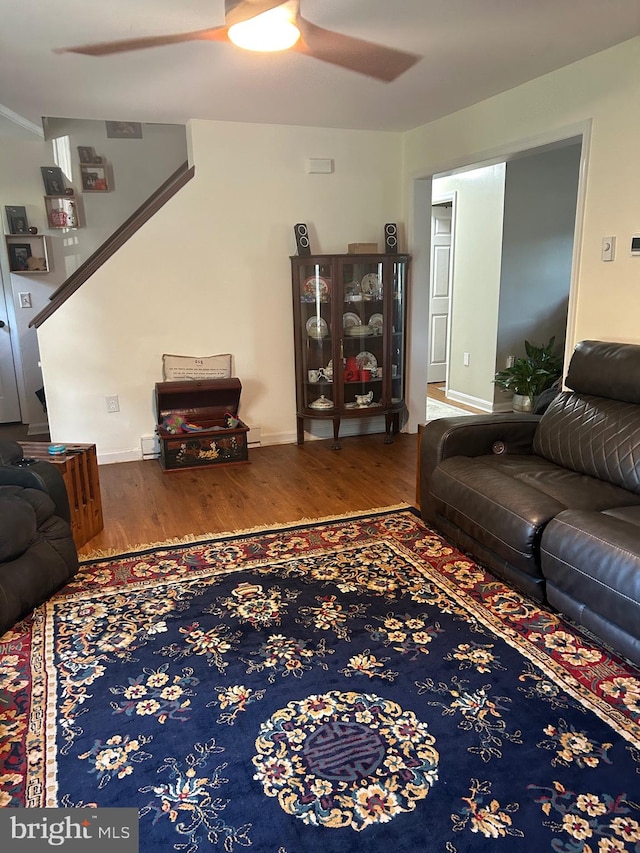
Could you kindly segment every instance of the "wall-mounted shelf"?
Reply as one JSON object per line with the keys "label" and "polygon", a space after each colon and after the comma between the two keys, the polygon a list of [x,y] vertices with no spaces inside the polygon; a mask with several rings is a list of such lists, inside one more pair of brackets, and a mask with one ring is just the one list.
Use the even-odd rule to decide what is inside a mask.
{"label": "wall-mounted shelf", "polygon": [[47,222],[50,229],[62,229],[77,228],[80,224],[78,210],[78,205],[74,196],[48,195],[44,197]]}
{"label": "wall-mounted shelf", "polygon": [[10,272],[17,274],[38,275],[47,274],[50,270],[48,254],[47,239],[45,235],[34,235],[28,234],[5,235],[5,241],[9,262]]}

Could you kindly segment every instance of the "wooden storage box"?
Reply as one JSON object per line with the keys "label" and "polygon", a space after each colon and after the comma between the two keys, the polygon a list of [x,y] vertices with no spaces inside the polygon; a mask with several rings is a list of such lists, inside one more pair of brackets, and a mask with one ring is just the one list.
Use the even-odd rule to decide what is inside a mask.
{"label": "wooden storage box", "polygon": [[[160,442],[160,464],[165,471],[185,470],[228,464],[249,463],[247,435],[249,429],[241,420],[233,429],[225,425],[225,413],[237,417],[242,385],[237,377],[228,379],[171,381],[156,384],[155,391],[157,418],[157,432]],[[161,425],[169,415],[178,415],[190,423],[203,428],[199,431],[171,433]]]}

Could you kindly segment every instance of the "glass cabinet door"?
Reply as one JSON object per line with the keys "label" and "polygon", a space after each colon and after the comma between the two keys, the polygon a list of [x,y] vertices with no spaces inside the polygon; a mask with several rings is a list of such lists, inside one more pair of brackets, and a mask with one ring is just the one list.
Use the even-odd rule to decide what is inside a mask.
{"label": "glass cabinet door", "polygon": [[382,260],[363,257],[352,260],[342,260],[339,265],[339,275],[342,286],[342,309],[340,319],[341,324],[343,369],[341,398],[345,410],[356,409],[361,410],[381,407],[383,396],[383,366],[384,358],[383,331],[384,317],[383,313],[384,267]]}
{"label": "glass cabinet door", "polygon": [[312,262],[298,265],[298,277],[299,297],[296,302],[299,312],[297,327],[299,338],[300,363],[298,367],[303,407],[318,411],[329,412],[333,411],[335,404],[333,377],[333,333],[331,265],[330,260],[326,263]]}
{"label": "glass cabinet door", "polygon": [[391,316],[390,339],[390,350],[391,368],[390,372],[391,390],[391,400],[392,404],[400,403],[404,397],[405,365],[405,338],[407,275],[407,265],[405,261],[394,261],[392,263],[392,279],[390,291],[390,310]]}

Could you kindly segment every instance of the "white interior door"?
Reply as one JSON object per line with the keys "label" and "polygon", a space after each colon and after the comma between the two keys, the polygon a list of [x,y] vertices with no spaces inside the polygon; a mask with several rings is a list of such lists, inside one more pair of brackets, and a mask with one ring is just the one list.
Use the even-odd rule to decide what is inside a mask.
{"label": "white interior door", "polygon": [[21,416],[11,340],[2,283],[0,278],[0,423],[21,422]]}
{"label": "white interior door", "polygon": [[449,314],[451,301],[451,260],[452,238],[452,205],[434,205],[432,209],[431,224],[431,250],[429,316],[429,355],[427,375],[428,382],[445,382],[447,374]]}

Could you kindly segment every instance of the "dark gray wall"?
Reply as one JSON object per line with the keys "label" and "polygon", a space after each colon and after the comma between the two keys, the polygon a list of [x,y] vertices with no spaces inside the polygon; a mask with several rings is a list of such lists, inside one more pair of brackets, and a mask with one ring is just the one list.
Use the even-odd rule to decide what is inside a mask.
{"label": "dark gray wall", "polygon": [[581,145],[575,144],[508,162],[506,172],[505,205],[496,361],[496,370],[505,367],[507,355],[524,356],[524,339],[536,344],[546,343],[553,334],[556,338],[556,346],[561,349],[565,337],[572,259]]}

